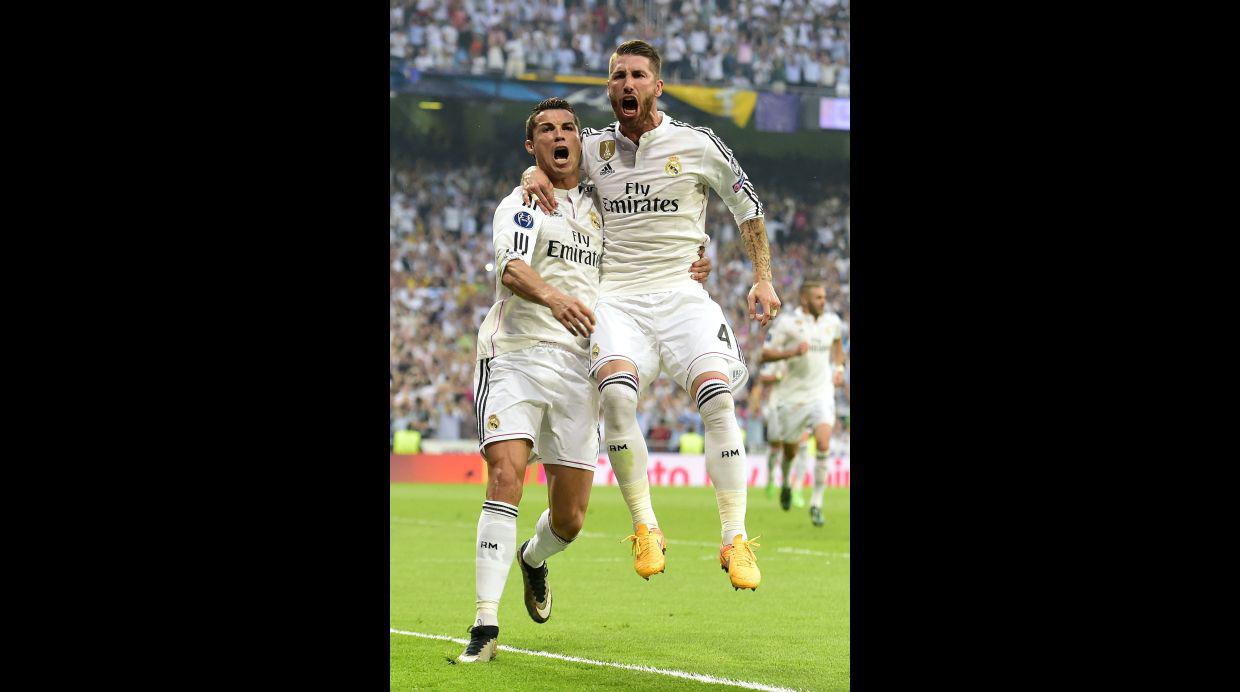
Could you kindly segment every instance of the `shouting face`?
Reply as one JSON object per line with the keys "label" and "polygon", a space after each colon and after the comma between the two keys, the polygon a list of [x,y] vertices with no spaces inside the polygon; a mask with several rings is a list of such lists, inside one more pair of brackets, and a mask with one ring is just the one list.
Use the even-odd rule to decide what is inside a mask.
{"label": "shouting face", "polygon": [[581,144],[575,116],[572,112],[561,109],[548,109],[537,114],[534,119],[532,140],[527,140],[525,144],[527,151],[535,157],[537,166],[548,176],[553,184],[561,183],[567,178],[574,177],[578,174],[581,155]]}
{"label": "shouting face", "polygon": [[663,91],[663,82],[652,72],[649,59],[645,56],[631,55],[617,55],[613,56],[608,84],[608,95],[614,112],[621,126],[626,130],[647,131],[654,128],[655,100]]}

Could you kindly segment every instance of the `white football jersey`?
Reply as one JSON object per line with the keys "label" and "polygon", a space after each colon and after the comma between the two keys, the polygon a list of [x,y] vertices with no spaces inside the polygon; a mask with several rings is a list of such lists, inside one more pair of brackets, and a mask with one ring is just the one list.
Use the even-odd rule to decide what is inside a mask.
{"label": "white football jersey", "polygon": [[765,362],[760,366],[759,373],[759,377],[773,376],[777,378],[774,382],[763,383],[768,392],[767,402],[764,404],[764,408],[769,409],[780,404],[779,394],[781,385],[786,375],[787,368],[785,359],[780,361]]}
{"label": "white football jersey", "polygon": [[619,124],[615,122],[601,130],[582,129],[582,172],[594,185],[597,205],[605,220],[605,250],[601,272],[600,295],[627,295],[666,291],[704,291],[704,287],[689,276],[688,267],[698,259],[698,248],[710,242],[705,230],[705,213],[710,189],[714,189],[730,209],[738,224],[765,214],[752,185],[732,153],[710,129],[688,125],[660,112],[662,119],[657,127],[641,136],[639,147],[619,132]]}
{"label": "white football jersey", "polygon": [[589,337],[574,337],[555,318],[549,308],[522,298],[503,285],[502,277],[507,264],[511,259],[522,259],[549,284],[592,308],[597,300],[602,242],[602,220],[586,187],[580,186],[572,190],[554,189],[559,207],[552,214],[544,214],[535,204],[523,205],[521,188],[517,188],[499,204],[493,219],[493,238],[496,262],[496,299],[478,332],[477,359],[490,358],[544,341],[562,344],[583,356],[588,355]]}
{"label": "white football jersey", "polygon": [[787,363],[787,371],[780,384],[780,401],[785,404],[798,405],[820,398],[834,398],[833,367],[831,360],[832,343],[842,337],[842,323],[838,315],[828,310],[815,319],[798,306],[793,312],[783,314],[775,318],[775,322],[769,333],[769,346],[781,350],[793,349],[802,342],[809,342],[809,349],[805,354],[780,361]]}

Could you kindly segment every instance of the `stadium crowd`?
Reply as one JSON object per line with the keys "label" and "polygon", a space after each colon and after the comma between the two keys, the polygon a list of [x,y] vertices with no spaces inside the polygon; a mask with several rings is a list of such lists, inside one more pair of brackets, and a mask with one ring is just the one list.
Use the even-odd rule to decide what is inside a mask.
{"label": "stadium crowd", "polygon": [[390,0],[390,52],[393,70],[398,73],[427,72],[486,74],[514,77],[529,72],[605,75],[611,48],[626,40],[641,38],[653,44],[664,58],[663,79],[669,83],[765,88],[781,85],[823,87],[844,98],[850,94],[850,0],[452,0]]}
{"label": "stadium crowd", "polygon": [[[390,298],[391,430],[417,429],[425,439],[476,439],[478,425],[473,409],[472,381],[477,330],[495,298],[495,273],[486,267],[492,262],[491,223],[495,204],[513,190],[524,162],[475,161],[468,164],[434,163],[423,159],[390,169]],[[775,176],[757,190],[766,208],[766,226],[770,238],[777,291],[786,306],[796,305],[799,282],[808,276],[826,281],[829,305],[849,324],[849,195],[847,185],[808,184],[798,189],[778,187]],[[764,334],[748,316],[746,299],[752,269],[738,239],[735,222],[719,198],[713,195],[707,214],[708,252],[715,267],[705,287],[724,309],[749,362],[751,373],[756,373]],[[674,449],[681,432],[690,429],[702,432],[701,421],[687,394],[664,376],[640,402],[639,422],[652,450]],[[748,409],[743,395],[737,398],[743,428],[749,421]]]}

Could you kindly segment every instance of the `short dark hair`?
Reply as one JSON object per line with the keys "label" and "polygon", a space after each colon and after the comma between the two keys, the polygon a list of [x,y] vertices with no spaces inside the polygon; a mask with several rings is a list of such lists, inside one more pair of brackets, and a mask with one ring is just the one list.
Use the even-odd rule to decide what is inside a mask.
{"label": "short dark hair", "polygon": [[532,141],[536,115],[544,111],[558,109],[566,110],[574,115],[574,123],[580,132],[580,124],[579,119],[572,106],[568,101],[561,98],[552,97],[539,102],[534,108],[528,117],[526,123],[526,141]]}
{"label": "short dark hair", "polygon": [[657,50],[650,44],[642,40],[630,40],[617,46],[609,62],[609,72],[615,57],[622,55],[634,55],[646,57],[648,58],[654,78],[658,79],[661,72],[661,59]]}

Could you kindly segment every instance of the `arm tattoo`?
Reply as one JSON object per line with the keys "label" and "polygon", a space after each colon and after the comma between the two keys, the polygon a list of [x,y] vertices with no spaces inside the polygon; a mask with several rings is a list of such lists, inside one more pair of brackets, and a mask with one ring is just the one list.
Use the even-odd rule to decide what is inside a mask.
{"label": "arm tattoo", "polygon": [[743,222],[739,227],[745,250],[753,266],[754,282],[762,280],[772,281],[770,248],[763,218],[757,217]]}

